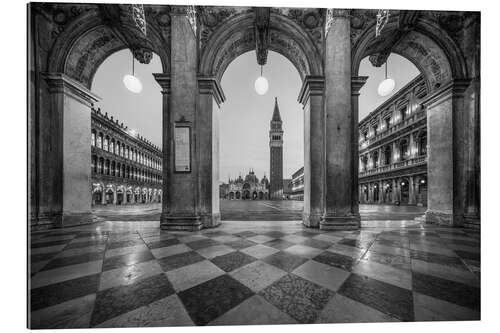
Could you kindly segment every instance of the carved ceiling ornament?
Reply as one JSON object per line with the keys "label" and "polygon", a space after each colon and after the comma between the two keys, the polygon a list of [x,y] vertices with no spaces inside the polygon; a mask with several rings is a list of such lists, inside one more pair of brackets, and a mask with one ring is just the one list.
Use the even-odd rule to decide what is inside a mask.
{"label": "carved ceiling ornament", "polygon": [[376,27],[375,37],[380,37],[378,36],[382,33],[381,32],[389,20],[389,16],[390,16],[389,10],[385,10],[379,9],[377,16],[377,20]]}
{"label": "carved ceiling ornament", "polygon": [[334,18],[333,17],[333,8],[328,8],[326,13],[325,26],[325,33],[324,31],[325,37],[326,37],[329,31],[331,26],[333,23]]}
{"label": "carved ceiling ornament", "polygon": [[189,5],[188,7],[187,5],[186,15],[188,19],[192,29],[195,36],[197,35],[197,14],[196,7],[193,5]]}
{"label": "carved ceiling ornament", "polygon": [[132,4],[131,7],[133,20],[137,28],[146,36],[147,36],[147,27],[146,18],[143,5],[141,4]]}
{"label": "carved ceiling ornament", "polygon": [[254,20],[255,42],[255,47],[257,59],[257,63],[262,66],[266,64],[267,60],[268,51],[270,38],[269,37],[270,13],[270,9],[263,7],[255,7],[254,10],[255,17]]}

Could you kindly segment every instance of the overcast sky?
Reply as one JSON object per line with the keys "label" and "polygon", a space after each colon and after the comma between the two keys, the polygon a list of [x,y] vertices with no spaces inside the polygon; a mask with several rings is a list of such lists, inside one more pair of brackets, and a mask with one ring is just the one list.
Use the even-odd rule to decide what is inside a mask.
{"label": "overcast sky", "polygon": [[[261,72],[256,62],[255,52],[251,51],[242,55],[231,63],[224,74],[221,84],[227,100],[220,108],[220,176],[222,181],[227,181],[228,176],[236,177],[241,173],[243,177],[252,167],[260,179],[265,173],[269,178],[269,124],[274,106],[274,98],[277,96],[284,129],[284,177],[288,178],[303,165],[303,112],[297,98],[301,85],[300,75],[289,60],[277,53],[270,51],[264,73],[269,82],[269,92],[262,97],[254,91],[254,82]],[[135,74],[143,82],[143,91],[139,94],[130,93],[124,86],[122,80],[124,75],[131,72],[132,55],[129,50],[123,50],[112,55],[102,64],[95,75],[92,90],[102,98],[100,105],[103,112],[107,112],[157,145],[161,147],[161,97],[160,88],[151,74],[163,71],[159,57],[154,55],[150,64],[146,65],[135,63]],[[377,95],[377,86],[384,78],[384,67],[374,68],[366,57],[361,64],[359,74],[369,76],[367,83],[362,89],[359,104],[360,120],[389,97],[381,97]],[[404,58],[394,54],[389,57],[388,75],[396,80],[395,92],[419,74],[417,68]]]}

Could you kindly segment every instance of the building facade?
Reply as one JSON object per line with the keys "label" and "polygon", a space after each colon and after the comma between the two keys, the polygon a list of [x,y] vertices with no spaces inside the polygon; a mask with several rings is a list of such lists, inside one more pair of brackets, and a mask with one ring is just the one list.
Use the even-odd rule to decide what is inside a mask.
{"label": "building facade", "polygon": [[421,100],[427,96],[427,88],[423,76],[419,75],[373,111],[359,123],[359,203],[404,204],[425,206],[427,202],[427,116],[425,107],[421,104]]}
{"label": "building facade", "polygon": [[[359,202],[369,204],[399,204],[427,206],[427,117],[426,110],[420,102],[427,96],[427,88],[423,77],[419,75],[359,122]],[[304,186],[304,171],[303,167],[294,173],[292,177],[293,199],[303,200]]]}
{"label": "building facade", "polygon": [[100,109],[92,107],[91,118],[91,189],[92,205],[117,205],[153,203],[162,201],[162,151],[146,139],[140,136],[106,113],[101,113]]}
{"label": "building facade", "polygon": [[243,179],[241,175],[236,179],[229,179],[227,184],[220,184],[220,198],[232,200],[269,200],[269,181],[265,175],[263,177],[260,181],[253,170],[250,170],[248,174]]}
{"label": "building facade", "polygon": [[277,98],[275,98],[275,104],[273,114],[270,123],[269,139],[270,153],[270,200],[283,200],[283,135],[282,122],[278,105]]}

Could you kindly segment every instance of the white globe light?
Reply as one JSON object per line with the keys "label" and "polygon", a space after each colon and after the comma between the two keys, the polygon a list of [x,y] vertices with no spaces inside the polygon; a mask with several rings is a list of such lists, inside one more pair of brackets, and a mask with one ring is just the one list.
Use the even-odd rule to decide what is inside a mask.
{"label": "white globe light", "polygon": [[265,77],[261,76],[260,77],[256,79],[254,86],[256,91],[259,95],[263,95],[267,93],[269,86],[268,81]]}
{"label": "white globe light", "polygon": [[123,82],[126,88],[130,91],[134,93],[139,93],[141,92],[143,87],[141,81],[136,77],[132,75],[128,74],[123,77]]}
{"label": "white globe light", "polygon": [[388,95],[394,90],[395,86],[395,81],[392,79],[391,78],[387,78],[380,83],[378,87],[378,94],[381,96],[386,96]]}

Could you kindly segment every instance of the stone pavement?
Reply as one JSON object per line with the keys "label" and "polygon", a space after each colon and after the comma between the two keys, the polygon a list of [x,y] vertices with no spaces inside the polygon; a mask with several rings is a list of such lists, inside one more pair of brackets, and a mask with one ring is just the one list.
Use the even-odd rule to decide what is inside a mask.
{"label": "stone pavement", "polygon": [[359,231],[327,232],[305,228],[298,222],[224,222],[219,228],[190,233],[160,231],[157,222],[103,222],[93,225],[32,233],[30,252],[30,322],[32,328],[57,328],[204,325],[309,323],[368,322],[445,320],[480,320],[480,246],[479,233],[449,228],[413,225],[403,228],[364,228]]}

